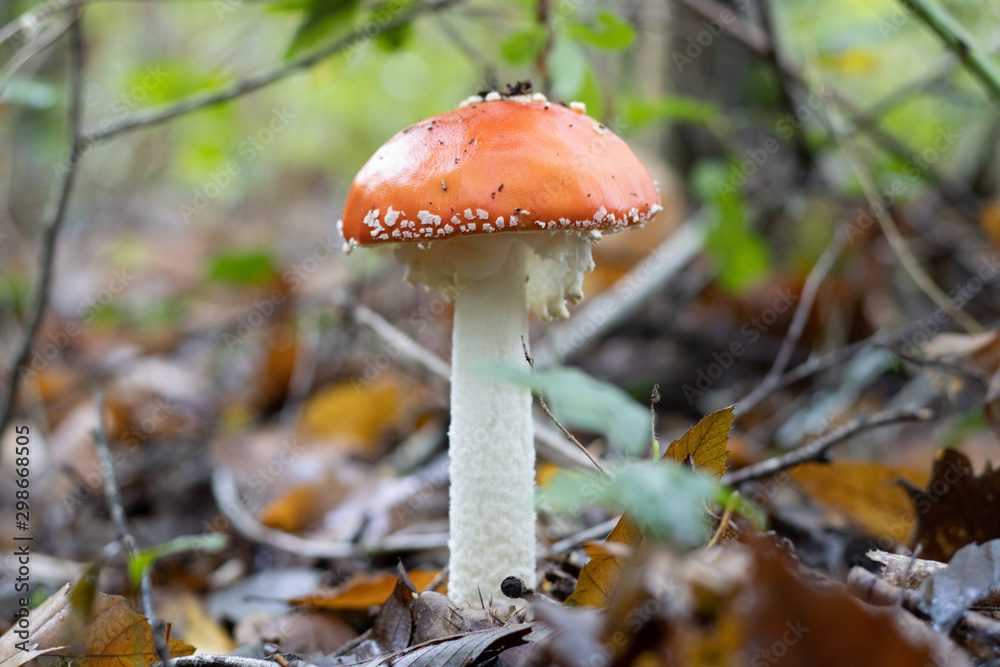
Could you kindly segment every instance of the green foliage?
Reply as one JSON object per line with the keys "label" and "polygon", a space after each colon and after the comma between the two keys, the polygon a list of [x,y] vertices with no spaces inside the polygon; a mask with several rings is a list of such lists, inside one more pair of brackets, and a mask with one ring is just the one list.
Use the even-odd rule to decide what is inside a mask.
{"label": "green foliage", "polygon": [[483,373],[491,377],[520,384],[544,395],[550,408],[558,420],[565,426],[602,434],[629,454],[637,456],[648,450],[651,436],[649,409],[636,402],[618,387],[601,382],[574,368],[558,368],[538,370],[528,373],[500,366],[490,366],[483,369]]}
{"label": "green foliage", "polygon": [[501,55],[505,61],[513,65],[521,65],[531,62],[536,57],[543,47],[547,39],[547,32],[542,26],[534,26],[524,30],[516,32],[508,36],[505,41],[501,43],[500,48]]}
{"label": "green foliage", "polygon": [[271,252],[261,249],[223,251],[210,259],[208,270],[208,277],[214,281],[248,285],[262,285],[271,282],[277,276],[277,263]]}
{"label": "green foliage", "polygon": [[571,24],[566,27],[566,34],[578,42],[586,44],[602,50],[618,50],[628,48],[634,42],[634,32],[631,26],[611,12],[605,11],[599,11],[596,15],[594,24],[576,23]]}
{"label": "green foliage", "polygon": [[728,170],[717,162],[701,162],[692,176],[692,185],[709,212],[710,218],[706,246],[715,261],[718,282],[723,288],[736,293],[745,291],[770,270],[771,263],[768,248],[763,240],[752,231],[745,212],[745,207],[738,185],[740,175],[739,166],[733,163]]}
{"label": "green foliage", "polygon": [[543,506],[559,511],[578,511],[582,506],[595,504],[618,511],[628,511],[639,524],[645,527],[647,536],[656,539],[668,539],[680,546],[696,547],[704,543],[708,532],[705,509],[708,502],[722,498],[722,489],[712,480],[670,460],[633,462],[613,468],[608,478],[595,473],[559,471],[540,493],[539,500]]}
{"label": "green foliage", "polygon": [[286,58],[290,58],[327,40],[333,34],[351,22],[357,9],[358,0],[279,0],[273,7],[280,11],[298,11],[302,13],[302,17],[286,53]]}
{"label": "green foliage", "polygon": [[717,123],[725,120],[718,106],[712,103],[681,95],[666,95],[653,98],[643,98],[629,95],[622,103],[622,112],[626,123],[632,128],[665,121],[676,121],[703,124]]}
{"label": "green foliage", "polygon": [[562,34],[557,34],[547,58],[546,63],[552,79],[552,93],[558,99],[574,99],[577,93],[583,85],[588,67],[584,51],[576,42]]}

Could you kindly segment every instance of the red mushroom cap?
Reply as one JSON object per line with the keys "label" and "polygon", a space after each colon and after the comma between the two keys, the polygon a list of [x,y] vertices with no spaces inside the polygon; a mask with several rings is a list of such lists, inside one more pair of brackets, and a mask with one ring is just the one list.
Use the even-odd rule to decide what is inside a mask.
{"label": "red mushroom cap", "polygon": [[410,126],[385,143],[358,173],[349,192],[340,227],[348,246],[438,240],[455,236],[510,231],[573,230],[616,230],[649,220],[660,208],[656,184],[630,148],[606,127],[578,110],[536,98],[474,102]]}

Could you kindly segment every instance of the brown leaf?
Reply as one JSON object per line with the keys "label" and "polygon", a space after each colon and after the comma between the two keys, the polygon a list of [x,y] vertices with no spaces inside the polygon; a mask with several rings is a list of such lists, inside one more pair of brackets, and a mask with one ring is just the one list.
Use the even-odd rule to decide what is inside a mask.
{"label": "brown leaf", "polygon": [[409,646],[411,637],[413,633],[413,619],[410,608],[414,598],[414,594],[401,577],[397,581],[392,593],[384,602],[376,617],[372,627],[371,637],[385,653],[389,653],[401,650]]}
{"label": "brown leaf", "polygon": [[745,638],[743,664],[776,664],[780,658],[781,666],[860,665],[876,665],[888,667],[934,664],[929,647],[915,645],[903,638],[893,622],[890,613],[865,606],[840,588],[820,590],[807,583],[792,560],[772,544],[760,539],[756,545],[755,565],[749,577],[752,590],[745,605],[740,605],[739,616]]}
{"label": "brown leaf", "polygon": [[930,481],[924,490],[908,484],[903,485],[911,499],[917,523],[915,543],[922,547],[921,558],[947,562],[958,549],[972,542],[981,543],[1000,537],[1000,470],[994,471],[988,463],[982,475],[974,475],[969,459],[958,450],[947,448],[939,452],[933,466]]}
{"label": "brown leaf", "polygon": [[[16,645],[22,639],[15,634],[16,626],[0,638],[0,667],[19,667],[40,654],[77,657],[83,667],[133,667],[137,664],[148,665],[159,660],[154,649],[151,629],[146,618],[133,611],[124,597],[97,593],[89,619],[85,624],[82,654],[76,655],[68,648],[73,618],[77,615],[72,603],[71,584],[67,584],[30,614],[29,625],[31,632],[29,643],[38,643],[37,649],[29,652],[20,651]],[[194,654],[195,648],[176,638],[170,638],[169,647],[172,657],[185,656]]]}
{"label": "brown leaf", "polygon": [[715,412],[705,417],[666,449],[665,456],[689,465],[692,461],[694,466],[710,473],[717,479],[721,479],[726,469],[728,435],[734,419],[734,405]]}
{"label": "brown leaf", "polygon": [[624,514],[604,543],[587,544],[587,553],[590,559],[582,569],[574,592],[565,602],[570,605],[602,607],[608,604],[619,581],[626,559],[614,549],[605,548],[606,542],[634,547],[644,544],[644,535],[628,514]]}
{"label": "brown leaf", "polygon": [[[395,589],[398,579],[396,573],[380,573],[376,574],[358,574],[342,585],[334,589],[318,590],[307,595],[289,600],[289,604],[304,605],[313,609],[366,611],[375,606],[382,605]],[[417,591],[423,591],[440,572],[418,569],[407,572]]]}
{"label": "brown leaf", "polygon": [[862,529],[867,535],[887,538],[904,543],[909,539],[914,523],[909,495],[898,483],[901,478],[921,487],[926,484],[928,476],[920,472],[869,462],[839,460],[831,463],[808,462],[789,470],[788,474],[806,489],[809,495],[821,503],[846,512]]}

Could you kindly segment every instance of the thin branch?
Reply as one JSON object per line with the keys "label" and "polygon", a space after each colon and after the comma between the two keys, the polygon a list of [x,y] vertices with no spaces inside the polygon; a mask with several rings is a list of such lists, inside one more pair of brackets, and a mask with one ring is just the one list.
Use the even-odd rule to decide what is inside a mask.
{"label": "thin branch", "polygon": [[575,534],[554,543],[548,548],[548,553],[553,554],[559,554],[569,550],[582,542],[600,538],[606,538],[615,527],[621,521],[621,514],[594,526],[585,529]]}
{"label": "thin branch", "polygon": [[313,558],[343,558],[410,551],[439,549],[447,547],[448,535],[444,533],[390,535],[382,539],[367,543],[335,542],[312,540],[265,526],[257,521],[242,504],[235,478],[231,471],[220,467],[212,474],[212,491],[219,509],[237,531],[248,539],[287,552]]}
{"label": "thin branch", "polygon": [[736,417],[740,417],[751,410],[770,394],[777,390],[840,364],[851,358],[861,351],[877,345],[886,338],[880,335],[876,335],[834,350],[824,355],[812,358],[778,377],[767,387],[767,391],[762,391],[760,385],[744,398],[737,402],[734,412]]}
{"label": "thin branch", "polygon": [[457,4],[465,0],[435,0],[426,4],[418,5],[413,9],[382,23],[372,22],[356,30],[349,35],[307,56],[302,57],[272,71],[246,79],[222,91],[205,94],[194,94],[174,103],[134,114],[104,128],[98,127],[85,133],[83,139],[88,147],[127,132],[160,124],[192,112],[225,102],[257,90],[309,68],[330,57],[345,51],[355,45],[410,23],[420,15],[438,12]]}
{"label": "thin branch", "polygon": [[[331,298],[332,302],[357,322],[366,326],[393,349],[398,351],[393,353],[394,360],[414,370],[428,380],[450,382],[451,370],[450,365],[416,342],[408,335],[368,308],[355,302],[351,297],[344,293],[337,293]],[[590,463],[578,450],[565,441],[561,435],[542,421],[535,420],[535,437],[540,451],[544,451],[552,460],[563,465],[582,467],[589,467]]]}
{"label": "thin branch", "polygon": [[[113,461],[108,440],[105,416],[105,403],[103,393],[98,390],[95,394],[95,405],[98,412],[98,427],[93,433],[96,447],[100,460],[105,493],[118,540],[121,544],[129,561],[137,556],[136,542],[129,530],[119,488],[116,479]],[[170,655],[165,623],[157,615],[152,600],[152,588],[150,571],[148,567],[140,575],[140,594],[144,613],[152,629],[153,644],[157,655],[163,664],[170,664]]]}
{"label": "thin branch", "polygon": [[884,203],[871,176],[866,169],[851,140],[838,129],[828,117],[828,125],[837,140],[865,194],[870,208],[881,228],[904,268],[919,288],[943,311],[970,334],[982,331],[982,326],[972,317],[957,307],[923,269],[899,231]]}
{"label": "thin branch", "polygon": [[70,149],[63,164],[54,197],[44,218],[46,222],[42,236],[41,269],[27,327],[13,360],[6,384],[7,388],[0,413],[0,435],[6,432],[12,418],[17,393],[32,347],[48,305],[58,237],[65,218],[69,202],[76,178],[78,164],[82,155],[83,140],[81,135],[83,58],[82,7],[78,6],[73,9],[71,14],[73,21],[69,31],[68,58],[68,127],[70,135]]}
{"label": "thin branch", "polygon": [[[926,613],[923,599],[917,591],[899,588],[878,578],[878,576],[860,567],[853,567],[847,577],[847,589],[852,595],[870,604],[878,606],[901,606],[919,617],[924,617]],[[957,627],[954,631],[956,635],[975,638],[981,641],[1000,642],[1000,621],[975,611],[967,610],[962,613]]]}
{"label": "thin branch", "polygon": [[828,449],[864,431],[883,426],[910,421],[925,421],[931,419],[933,411],[925,407],[910,406],[902,409],[882,411],[873,415],[861,414],[842,426],[815,440],[787,453],[735,471],[726,473],[720,483],[734,486],[753,480],[760,479],[806,462],[822,460]]}
{"label": "thin branch", "polygon": [[[580,441],[568,431],[560,421],[556,418],[547,405],[541,392],[536,392],[535,395],[543,411],[553,423],[563,434],[566,438],[576,446],[605,477],[610,477],[607,472]],[[526,342],[522,336],[522,345],[525,358],[531,369],[535,371],[535,364],[528,350]]]}
{"label": "thin branch", "polygon": [[[948,202],[958,205],[962,202],[979,200],[963,183],[946,183],[941,175],[930,165],[915,157],[912,151],[893,135],[881,129],[879,118],[859,108],[849,99],[832,89],[821,91],[821,97],[834,103],[856,128],[861,129],[875,141],[883,150],[914,167],[928,181],[934,183]],[[715,23],[729,36],[759,58],[767,60],[773,50],[773,46],[764,31],[737,15],[728,7],[714,0],[675,0],[697,14]],[[788,59],[779,57],[778,62],[786,77],[807,92],[812,91],[800,69]],[[722,19],[723,12],[728,12],[726,21]]]}
{"label": "thin branch", "polygon": [[752,405],[756,405],[763,397],[769,394],[777,387],[790,360],[806,324],[820,286],[847,243],[847,235],[838,230],[810,272],[805,282],[791,323],[770,371],[759,386],[743,400]]}
{"label": "thin branch", "polygon": [[967,70],[980,82],[995,102],[1000,102],[1000,70],[992,59],[991,55],[981,50],[962,26],[942,7],[934,0],[899,0],[905,10],[913,12],[959,59]]}
{"label": "thin branch", "polygon": [[[214,655],[202,654],[175,658],[171,663],[171,667],[279,667],[280,663],[269,660],[227,655]],[[302,661],[295,661],[295,666],[300,667],[312,664]],[[163,667],[163,663],[154,663],[149,667]]]}

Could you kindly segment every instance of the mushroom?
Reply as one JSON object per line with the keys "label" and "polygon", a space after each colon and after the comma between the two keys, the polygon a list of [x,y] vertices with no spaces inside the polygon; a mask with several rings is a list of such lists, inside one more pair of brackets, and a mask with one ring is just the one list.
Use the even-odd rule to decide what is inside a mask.
{"label": "mushroom", "polygon": [[407,267],[406,280],[438,292],[454,304],[450,422],[449,595],[458,604],[480,604],[480,600],[510,603],[499,587],[505,578],[515,576],[532,589],[536,584],[536,516],[534,508],[535,464],[531,396],[527,387],[489,381],[477,369],[485,361],[528,370],[523,345],[528,335],[528,308],[543,320],[568,316],[566,305],[581,300],[584,273],[593,269],[591,246],[603,233],[645,223],[661,209],[656,183],[626,144],[601,123],[585,115],[583,104],[559,105],[540,95],[503,95],[493,92],[465,100],[459,108],[414,124],[387,141],[360,170],[351,187],[339,226],[347,252],[358,246],[395,244],[396,259]]}

